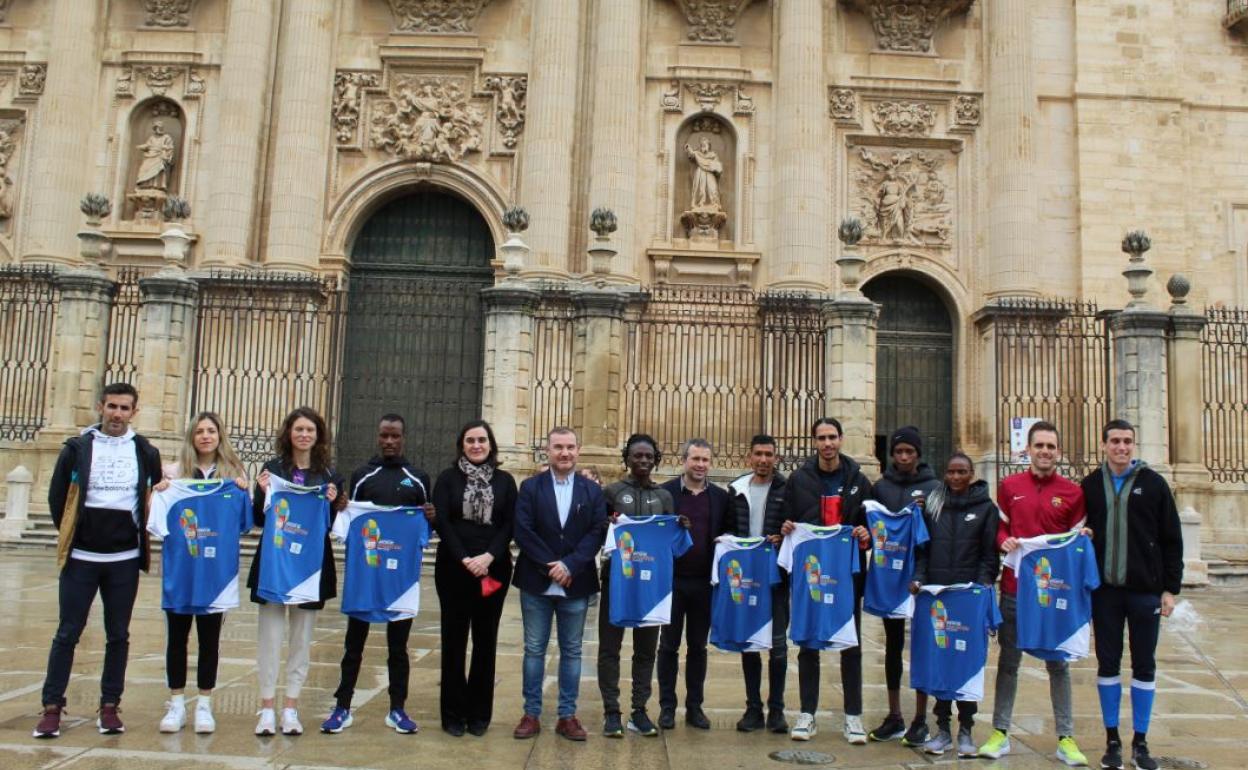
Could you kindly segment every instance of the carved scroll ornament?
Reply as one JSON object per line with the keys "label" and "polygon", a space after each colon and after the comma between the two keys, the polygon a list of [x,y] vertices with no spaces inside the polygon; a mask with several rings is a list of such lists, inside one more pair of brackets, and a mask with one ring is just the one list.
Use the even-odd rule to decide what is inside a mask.
{"label": "carved scroll ornament", "polygon": [[489,0],[388,0],[395,19],[396,28],[400,31],[437,34],[448,33],[469,33],[473,31],[477,17]]}
{"label": "carved scroll ornament", "polygon": [[142,0],[146,14],[144,25],[151,27],[187,27],[190,23],[190,11],[194,0]]}
{"label": "carved scroll ornament", "polygon": [[371,121],[370,140],[373,146],[401,158],[425,162],[448,163],[460,161],[465,154],[480,151],[481,141],[480,129],[484,122],[484,115],[479,107],[470,103],[464,79],[444,76],[410,75],[397,77],[390,90],[390,98],[376,103]]}
{"label": "carved scroll ornament", "polygon": [[928,53],[932,48],[932,39],[938,24],[951,15],[966,12],[975,0],[840,0],[845,4],[861,12],[869,18],[875,32],[879,48],[886,51],[896,51]]}

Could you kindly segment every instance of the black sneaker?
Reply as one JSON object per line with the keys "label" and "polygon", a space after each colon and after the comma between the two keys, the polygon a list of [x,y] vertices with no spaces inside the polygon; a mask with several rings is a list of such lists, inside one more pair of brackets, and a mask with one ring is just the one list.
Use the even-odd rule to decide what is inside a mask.
{"label": "black sneaker", "polygon": [[643,736],[652,737],[659,735],[659,731],[650,718],[644,709],[636,709],[631,714],[626,727],[631,731],[636,732]]}
{"label": "black sneaker", "polygon": [[604,736],[610,738],[622,738],[624,734],[624,729],[620,713],[616,712],[609,712],[604,715],[603,732]]}
{"label": "black sneaker", "polygon": [[752,732],[765,728],[765,723],[764,716],[761,708],[748,707],[741,718],[736,724],[736,730],[742,732]]}
{"label": "black sneaker", "polygon": [[928,739],[929,735],[929,731],[926,722],[917,719],[912,722],[901,739],[901,743],[906,746],[913,747],[922,747]]}
{"label": "black sneaker", "polygon": [[868,733],[868,738],[873,741],[882,742],[890,741],[902,737],[906,734],[906,726],[904,720],[900,716],[890,714],[883,720],[882,724]]}
{"label": "black sneaker", "polygon": [[767,730],[772,733],[781,734],[787,734],[789,731],[789,726],[784,714],[783,709],[771,709],[768,714],[767,721]]}
{"label": "black sneaker", "polygon": [[699,706],[686,707],[686,715],[685,720],[688,725],[697,729],[706,730],[711,729],[711,722]]}
{"label": "black sneaker", "polygon": [[675,725],[675,710],[672,708],[661,708],[658,720],[658,727],[664,730],[674,729]]}
{"label": "black sneaker", "polygon": [[1141,741],[1132,745],[1132,765],[1140,770],[1158,770],[1159,764],[1150,755],[1146,742]]}
{"label": "black sneaker", "polygon": [[1123,770],[1122,746],[1119,741],[1111,741],[1107,743],[1106,750],[1101,759],[1100,766],[1103,770]]}

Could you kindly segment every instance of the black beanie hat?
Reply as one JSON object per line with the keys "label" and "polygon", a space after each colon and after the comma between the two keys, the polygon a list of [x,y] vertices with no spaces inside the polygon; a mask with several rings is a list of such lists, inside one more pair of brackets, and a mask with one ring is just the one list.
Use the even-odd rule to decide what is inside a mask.
{"label": "black beanie hat", "polygon": [[889,452],[890,456],[898,444],[906,444],[914,447],[918,455],[922,456],[922,439],[918,428],[914,426],[904,426],[894,431],[890,440],[889,447]]}

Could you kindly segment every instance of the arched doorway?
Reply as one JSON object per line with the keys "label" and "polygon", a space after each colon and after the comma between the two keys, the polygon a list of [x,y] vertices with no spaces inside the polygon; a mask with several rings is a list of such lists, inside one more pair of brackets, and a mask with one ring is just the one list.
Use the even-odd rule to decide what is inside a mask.
{"label": "arched doorway", "polygon": [[452,459],[454,437],[463,423],[480,415],[482,384],[484,318],[478,292],[493,281],[494,242],[488,226],[476,209],[465,201],[436,189],[420,189],[383,205],[367,220],[354,242],[348,292],[348,309],[341,417],[339,427],[338,464],[346,473],[375,453],[376,422],[384,413],[400,413],[407,421],[407,458],[433,476]]}
{"label": "arched doorway", "polygon": [[884,468],[887,464],[887,442],[891,431],[898,427],[911,424],[920,427],[924,441],[923,459],[937,469],[954,449],[953,424],[953,380],[954,348],[953,325],[948,308],[940,296],[924,281],[906,274],[888,273],[872,279],[863,289],[865,295],[881,306],[877,338],[876,376],[876,455]]}

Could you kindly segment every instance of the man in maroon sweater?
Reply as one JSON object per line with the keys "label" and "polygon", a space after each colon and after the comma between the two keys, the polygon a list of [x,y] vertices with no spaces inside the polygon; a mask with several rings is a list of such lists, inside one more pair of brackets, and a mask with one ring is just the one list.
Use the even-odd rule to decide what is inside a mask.
{"label": "man in maroon sweater", "polygon": [[[1067,532],[1083,525],[1086,516],[1083,493],[1080,485],[1057,474],[1057,464],[1061,457],[1059,432],[1052,422],[1040,421],[1031,426],[1028,435],[1030,469],[1007,477],[998,484],[998,502],[1000,514],[997,542],[1003,554],[1014,550],[1022,538]],[[1002,571],[1000,606],[1003,621],[997,632],[1000,649],[996,676],[992,735],[979,750],[980,757],[997,758],[1010,752],[1009,730],[1016,691],[1021,654],[1016,645],[1016,604],[1017,580],[1013,570],[1007,566]],[[1069,667],[1066,661],[1046,661],[1050,685],[1050,694],[1058,737],[1057,758],[1069,765],[1086,765],[1086,760],[1073,739],[1073,715]]]}

